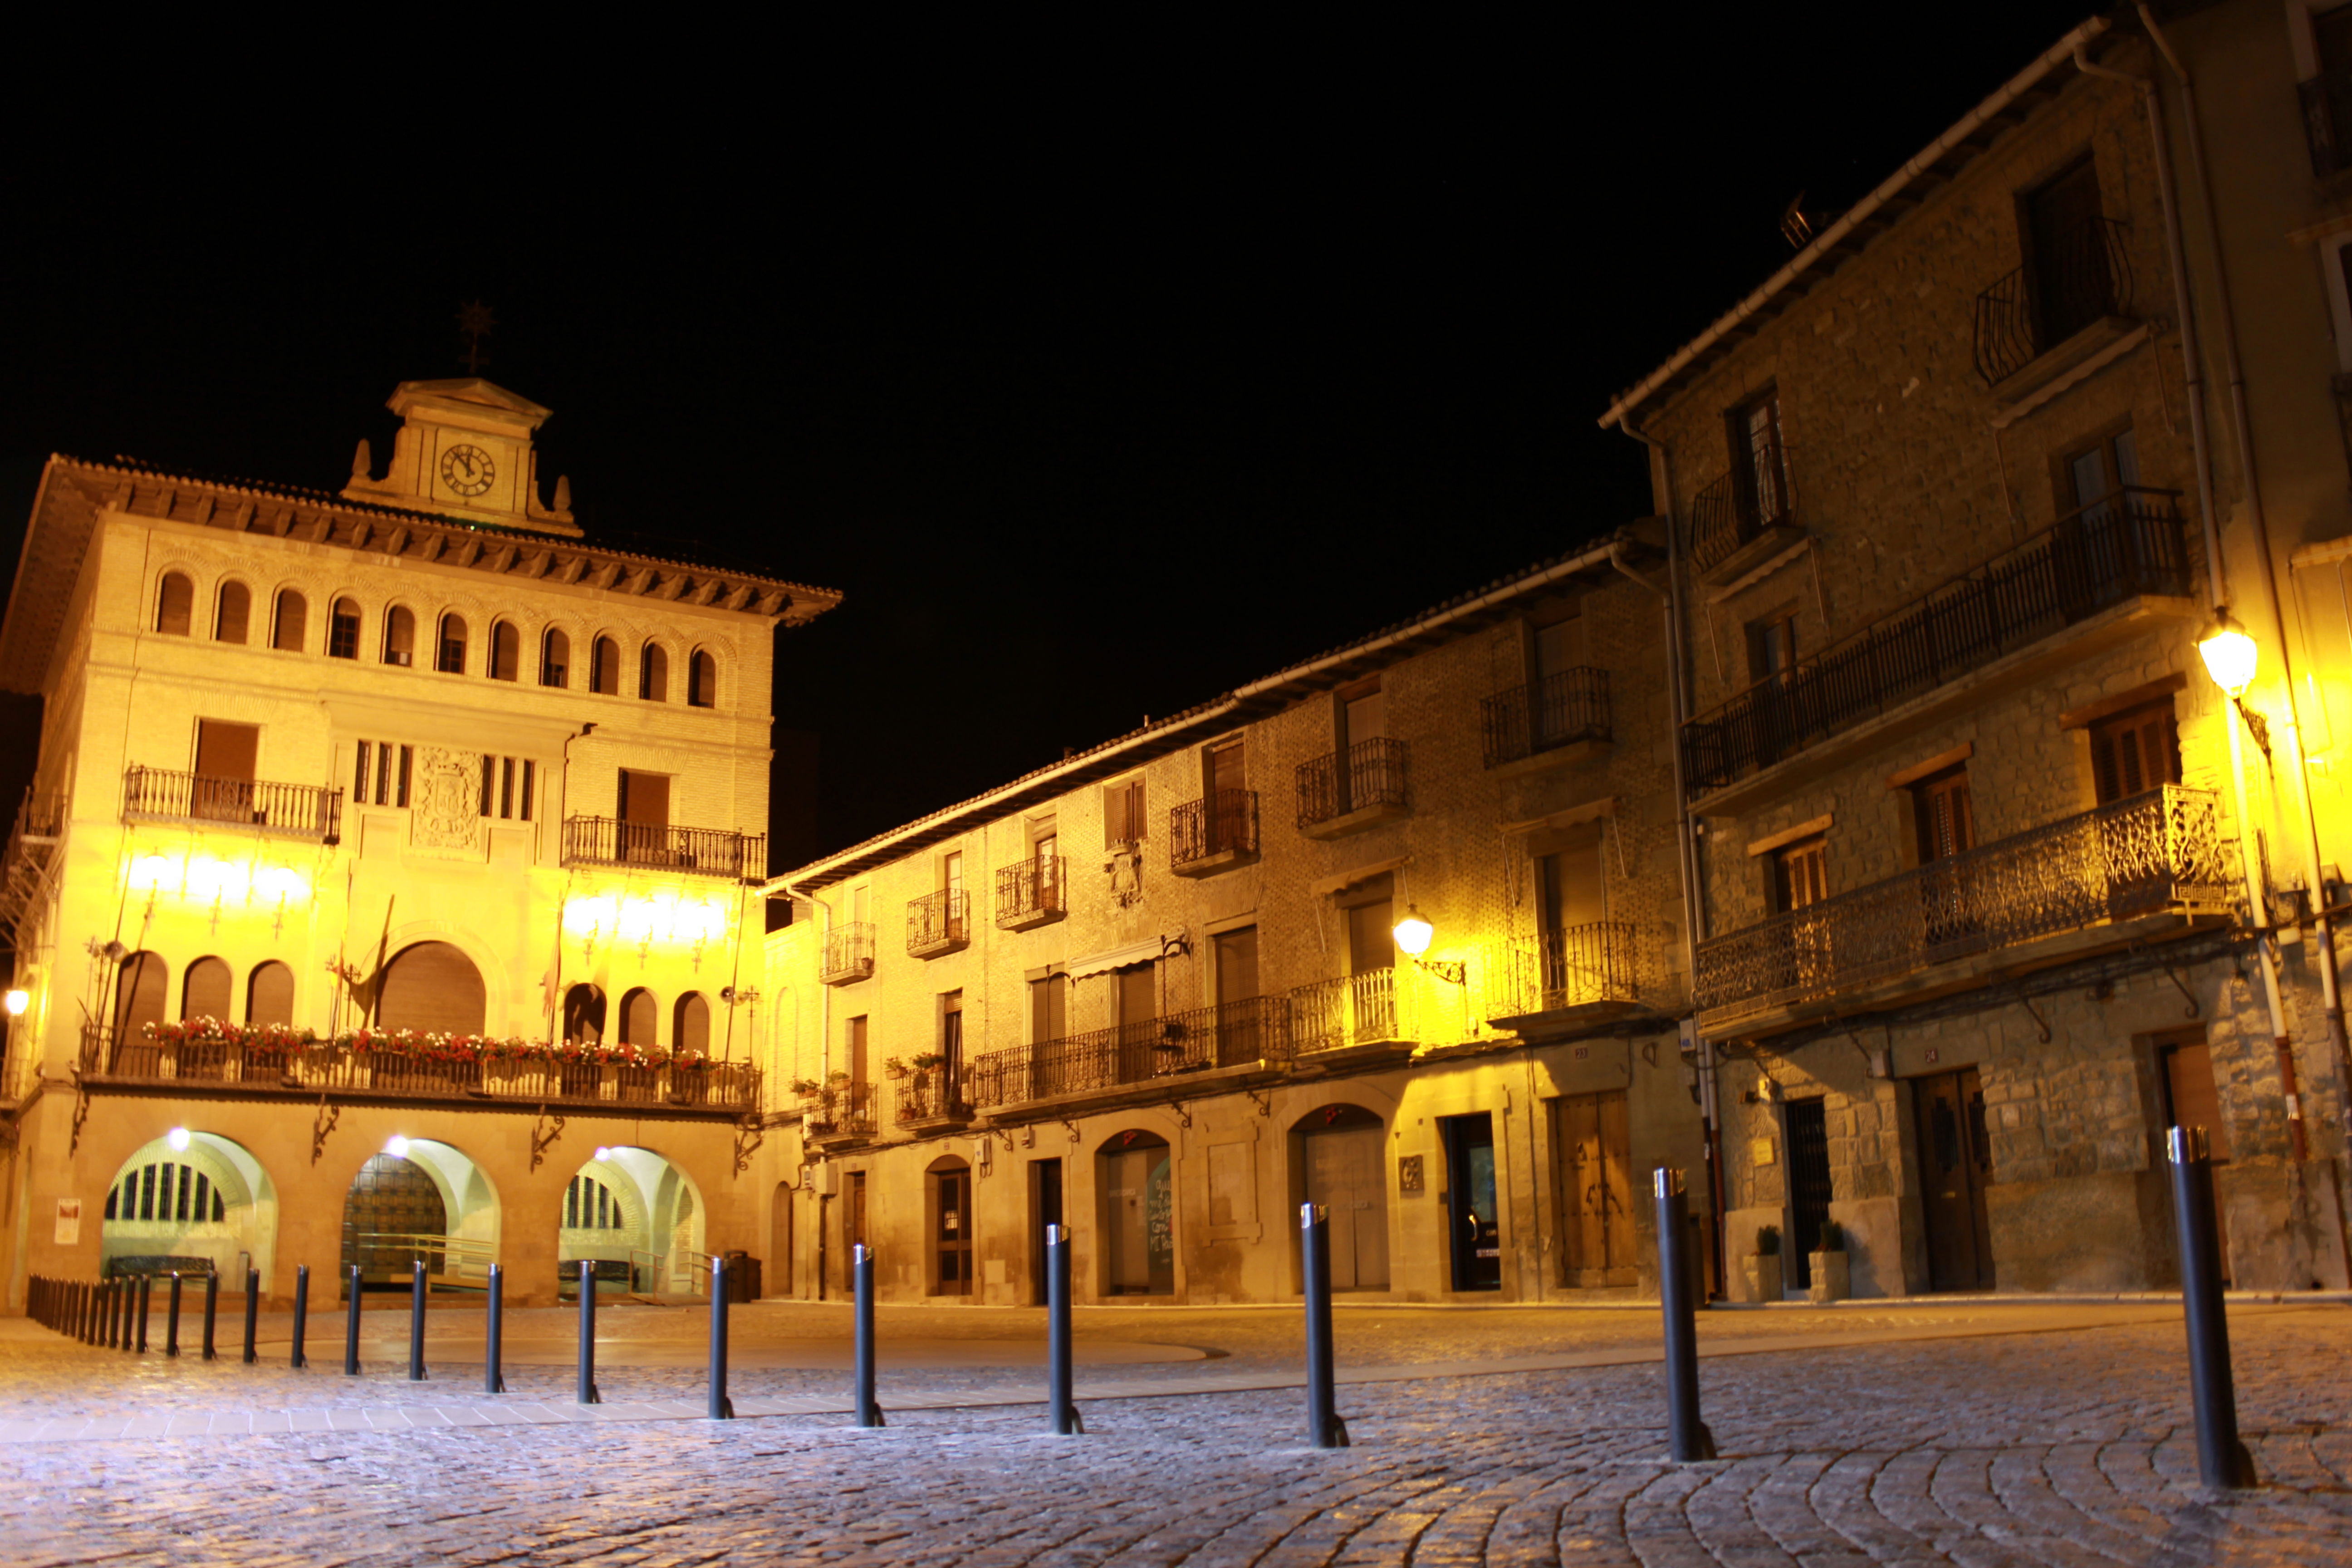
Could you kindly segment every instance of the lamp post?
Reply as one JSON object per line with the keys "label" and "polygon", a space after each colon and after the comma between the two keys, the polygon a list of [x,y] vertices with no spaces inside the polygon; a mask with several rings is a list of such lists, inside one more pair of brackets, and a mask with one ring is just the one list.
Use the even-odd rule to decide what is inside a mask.
{"label": "lamp post", "polygon": [[1423,957],[1433,938],[1433,925],[1418,914],[1416,906],[1409,904],[1407,913],[1392,926],[1392,936],[1398,949],[1412,959],[1417,965],[1456,985],[1466,985],[1466,963],[1460,961],[1430,961]]}

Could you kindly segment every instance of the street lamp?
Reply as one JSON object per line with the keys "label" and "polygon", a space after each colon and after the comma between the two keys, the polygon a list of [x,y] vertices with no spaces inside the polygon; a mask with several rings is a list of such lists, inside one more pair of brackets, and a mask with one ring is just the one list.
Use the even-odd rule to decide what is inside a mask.
{"label": "street lamp", "polygon": [[191,1133],[184,1127],[174,1127],[166,1132],[165,1139],[168,1146],[175,1152],[185,1152],[191,1144]]}
{"label": "street lamp", "polygon": [[1421,967],[1456,985],[1466,984],[1466,964],[1458,961],[1429,961],[1423,957],[1433,938],[1433,926],[1418,914],[1416,906],[1409,904],[1407,912],[1391,929],[1396,946]]}
{"label": "street lamp", "polygon": [[29,1003],[29,993],[22,988],[11,988],[5,993],[5,1012],[12,1016],[21,1016],[27,1009]]}
{"label": "street lamp", "polygon": [[384,1152],[394,1158],[405,1159],[409,1152],[411,1145],[410,1141],[404,1135],[394,1134],[386,1143]]}
{"label": "street lamp", "polygon": [[2246,708],[2242,697],[2257,672],[2259,646],[2225,606],[2217,607],[2215,619],[2200,636],[2197,646],[2210,676],[2228,695],[2267,759],[2271,753],[2267,725],[2261,714]]}

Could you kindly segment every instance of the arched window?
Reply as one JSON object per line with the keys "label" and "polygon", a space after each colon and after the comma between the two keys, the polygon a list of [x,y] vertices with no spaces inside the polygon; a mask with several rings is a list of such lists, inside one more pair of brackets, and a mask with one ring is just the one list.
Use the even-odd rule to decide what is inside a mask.
{"label": "arched window", "polygon": [[652,993],[641,987],[625,992],[622,1003],[619,1039],[622,1044],[649,1047],[657,1044],[657,1007]]}
{"label": "arched window", "polygon": [[361,630],[361,610],[356,601],[347,596],[335,599],[331,604],[328,654],[331,658],[356,660],[359,652]]}
{"label": "arched window", "polygon": [[493,624],[490,640],[489,679],[514,682],[520,678],[520,633],[511,623],[501,620]]}
{"label": "arched window", "polygon": [[286,588],[277,595],[271,646],[275,649],[289,651],[302,651],[307,629],[307,602],[299,592]]}
{"label": "arched window", "polygon": [[581,984],[570,987],[565,995],[563,1010],[563,1037],[568,1043],[583,1044],[600,1043],[604,1037],[605,1020],[605,997],[600,988],[592,984]]}
{"label": "arched window", "polygon": [[117,1041],[135,1040],[142,1025],[163,1023],[167,1007],[168,974],[164,960],[152,952],[138,952],[125,956],[119,968],[113,1017],[113,1032]]}
{"label": "arched window", "polygon": [[436,668],[444,673],[464,674],[466,664],[467,626],[463,617],[454,612],[443,614],[439,624]]}
{"label": "arched window", "polygon": [[542,686],[562,689],[568,685],[569,646],[566,635],[561,628],[550,627],[543,637],[540,681]]}
{"label": "arched window", "polygon": [[160,583],[155,629],[161,633],[184,637],[191,634],[193,587],[191,580],[182,573],[174,571],[164,574]]}
{"label": "arched window", "polygon": [[716,706],[716,660],[706,651],[697,648],[690,657],[687,700],[689,705],[707,708]]}
{"label": "arched window", "polygon": [[225,961],[210,956],[198,959],[188,966],[184,980],[183,1018],[209,1018],[224,1021],[232,1021],[232,973]]}
{"label": "arched window", "polygon": [[618,1230],[626,1227],[618,1196],[600,1180],[585,1175],[574,1176],[568,1188],[563,1213],[563,1227],[569,1229],[595,1229]]}
{"label": "arched window", "polygon": [[216,641],[242,644],[247,641],[251,595],[244,584],[227,581],[221,585],[217,597],[214,637]]}
{"label": "arched window", "polygon": [[674,1007],[672,1039],[672,1048],[675,1052],[699,1055],[708,1055],[709,1034],[709,1009],[707,1000],[698,992],[688,992],[679,997]]}
{"label": "arched window", "polygon": [[121,1222],[154,1221],[168,1223],[224,1223],[227,1208],[222,1190],[206,1173],[184,1163],[167,1161],[148,1163],[126,1171],[115,1187],[110,1189],[102,1218]]}
{"label": "arched window", "polygon": [[611,637],[598,637],[593,643],[590,690],[604,694],[618,694],[619,667],[618,645]]}
{"label": "arched window", "polygon": [[253,1025],[289,1025],[293,1022],[294,976],[287,963],[272,960],[255,966],[248,979],[247,1022]]}
{"label": "arched window", "polygon": [[658,644],[647,642],[641,652],[640,696],[643,700],[667,701],[667,653]]}
{"label": "arched window", "polygon": [[446,942],[425,941],[404,949],[391,961],[381,984],[375,1023],[384,1029],[410,1028],[419,1032],[477,1035],[483,1030],[486,1016],[486,988],[478,969],[459,948]]}
{"label": "arched window", "polygon": [[406,606],[394,605],[386,611],[383,650],[383,662],[388,665],[409,667],[413,665],[415,626],[414,614]]}

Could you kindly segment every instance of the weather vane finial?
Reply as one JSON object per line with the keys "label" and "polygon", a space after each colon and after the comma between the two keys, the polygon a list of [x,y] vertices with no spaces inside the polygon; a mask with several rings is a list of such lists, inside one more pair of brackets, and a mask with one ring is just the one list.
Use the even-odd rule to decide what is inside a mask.
{"label": "weather vane finial", "polygon": [[482,346],[482,340],[495,329],[496,321],[489,307],[478,300],[463,305],[456,317],[467,346],[461,357],[470,375],[478,375],[490,360]]}

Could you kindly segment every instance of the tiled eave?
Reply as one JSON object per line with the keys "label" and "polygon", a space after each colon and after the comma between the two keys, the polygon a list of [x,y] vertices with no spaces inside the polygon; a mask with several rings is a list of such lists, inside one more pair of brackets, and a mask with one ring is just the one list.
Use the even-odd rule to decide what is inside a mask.
{"label": "tiled eave", "polygon": [[610,550],[571,539],[352,501],[324,494],[179,476],[142,468],[91,462],[58,455],[45,468],[0,637],[0,690],[39,693],[67,616],[97,518],[103,510],[244,534],[257,533],[472,571],[522,582],[576,585],[801,626],[839,603],[839,592],[747,573]]}

